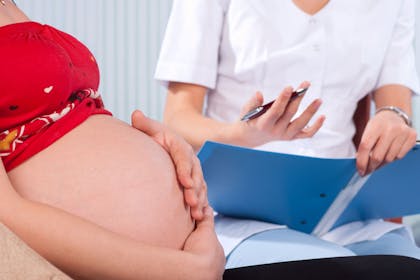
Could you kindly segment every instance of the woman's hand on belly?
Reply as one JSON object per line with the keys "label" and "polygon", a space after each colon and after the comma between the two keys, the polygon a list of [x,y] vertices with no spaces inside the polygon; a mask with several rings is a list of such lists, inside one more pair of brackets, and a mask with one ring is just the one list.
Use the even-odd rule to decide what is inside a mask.
{"label": "woman's hand on belly", "polygon": [[191,208],[191,214],[192,218],[199,220],[203,219],[204,215],[203,213],[204,207],[208,205],[207,194],[207,187],[203,175],[200,163],[191,146],[182,138],[173,132],[167,127],[158,122],[146,117],[141,111],[137,110],[132,113],[132,123],[133,127],[140,130],[151,137],[165,149],[169,154],[174,162],[178,179],[184,188],[184,197],[185,201]]}
{"label": "woman's hand on belly", "polygon": [[192,232],[186,241],[184,248],[185,251],[193,254],[195,261],[201,264],[200,266],[205,268],[200,269],[203,272],[211,272],[211,275],[204,275],[206,274],[199,275],[204,279],[219,279],[223,273],[225,264],[225,258],[223,249],[217,238],[215,231],[213,209],[209,206],[203,208],[203,218],[201,221],[197,221],[196,229]]}
{"label": "woman's hand on belly", "polygon": [[183,189],[178,182],[173,162],[167,152],[149,136],[112,117],[104,115],[94,115],[47,148],[26,161],[8,173],[14,187],[23,197],[59,208],[93,222],[109,230],[149,244],[181,249],[194,227],[189,208],[184,201]]}

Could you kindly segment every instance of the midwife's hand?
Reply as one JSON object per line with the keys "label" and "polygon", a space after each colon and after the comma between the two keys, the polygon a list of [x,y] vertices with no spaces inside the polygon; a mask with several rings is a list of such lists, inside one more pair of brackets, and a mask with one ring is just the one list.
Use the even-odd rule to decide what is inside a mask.
{"label": "midwife's hand", "polygon": [[203,211],[204,207],[208,205],[207,196],[207,187],[203,177],[203,175],[200,163],[192,148],[184,139],[173,132],[167,127],[160,123],[147,117],[140,111],[137,110],[132,113],[132,123],[133,127],[140,130],[151,137],[167,151],[173,160],[176,170],[178,180],[184,188],[184,199],[191,209],[191,216],[196,220],[200,220],[204,218]]}
{"label": "midwife's hand", "polygon": [[390,111],[381,111],[374,116],[368,123],[363,134],[357,153],[357,166],[359,173],[363,176],[371,172],[385,164],[404,157],[411,148],[415,145],[417,135],[415,130],[406,124],[404,120],[394,112]]}
{"label": "midwife's hand", "polygon": [[[314,101],[306,108],[302,114],[294,118],[300,103],[303,97],[299,97],[288,103],[293,91],[292,87],[288,87],[283,90],[269,109],[262,115],[254,119],[246,121],[239,121],[233,124],[234,128],[234,137],[239,140],[241,145],[252,147],[264,144],[271,141],[282,140],[289,140],[312,137],[320,128],[325,118],[324,116],[320,116],[311,126],[306,126],[317,111],[321,104],[321,100],[318,99]],[[263,98],[261,93],[256,93],[242,109],[241,116],[263,104]],[[310,86],[308,82],[303,82],[299,88],[305,88]]]}
{"label": "midwife's hand", "polygon": [[204,218],[196,223],[196,229],[190,234],[185,243],[183,251],[191,253],[192,260],[201,268],[197,278],[204,279],[222,279],[223,271],[224,271],[225,259],[224,253],[215,233],[214,224],[213,211],[211,207],[208,206],[204,208]]}

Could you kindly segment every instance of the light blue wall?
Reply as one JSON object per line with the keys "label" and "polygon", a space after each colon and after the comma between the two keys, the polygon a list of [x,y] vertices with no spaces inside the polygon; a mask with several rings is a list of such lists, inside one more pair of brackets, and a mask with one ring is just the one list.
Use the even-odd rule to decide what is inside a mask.
{"label": "light blue wall", "polygon": [[[101,68],[101,89],[106,105],[118,118],[128,121],[132,110],[139,108],[154,119],[161,119],[165,94],[162,88],[153,79],[153,73],[162,37],[171,6],[172,0],[18,0],[17,3],[32,19],[53,25],[74,35],[87,45],[96,56]],[[420,133],[420,98],[416,98],[413,105],[414,111],[414,122]],[[420,70],[420,21],[417,21],[416,42],[418,56],[415,62]],[[416,5],[416,13],[420,16],[420,5]]]}
{"label": "light blue wall", "polygon": [[[420,5],[418,1],[416,1],[416,37],[415,41],[416,51],[416,63],[419,75],[420,77]],[[413,121],[418,133],[418,138],[420,138],[420,97],[417,97],[413,99]]]}

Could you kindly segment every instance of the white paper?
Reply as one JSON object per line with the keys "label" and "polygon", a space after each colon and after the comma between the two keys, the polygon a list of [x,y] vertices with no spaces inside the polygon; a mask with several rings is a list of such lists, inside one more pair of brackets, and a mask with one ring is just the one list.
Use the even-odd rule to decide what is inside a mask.
{"label": "white paper", "polygon": [[224,250],[225,256],[227,256],[243,241],[249,237],[257,233],[273,229],[286,228],[286,226],[252,220],[239,219],[228,217],[221,215],[215,215],[215,223],[216,233],[221,244]]}
{"label": "white paper", "polygon": [[[334,229],[327,233],[321,236],[321,239],[332,242],[343,246],[351,244],[368,240],[375,240],[381,237],[386,233],[393,231],[397,229],[404,228],[404,225],[391,222],[386,222],[382,220],[369,220],[367,221],[360,221],[349,223]],[[404,233],[411,239],[413,239],[411,232],[409,230],[405,230]]]}

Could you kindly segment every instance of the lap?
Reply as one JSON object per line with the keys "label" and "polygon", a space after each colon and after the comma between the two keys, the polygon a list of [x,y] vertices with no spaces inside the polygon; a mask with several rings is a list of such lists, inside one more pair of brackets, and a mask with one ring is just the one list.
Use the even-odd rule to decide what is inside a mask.
{"label": "lap", "polygon": [[285,228],[260,232],[248,238],[238,245],[227,258],[226,268],[231,268],[264,264],[283,262],[302,260],[351,256],[360,255],[397,255],[420,259],[420,248],[400,230],[392,231],[373,241],[365,241],[349,245],[345,247],[326,241],[320,239],[316,237]]}
{"label": "lap", "polygon": [[355,254],[347,249],[340,246],[300,232],[289,229],[283,228],[281,229],[269,230],[254,235],[245,240],[234,249],[227,259],[226,267],[229,268],[253,265],[289,261],[346,256],[351,256]]}
{"label": "lap", "polygon": [[420,259],[420,248],[414,243],[415,242],[404,233],[402,228],[388,233],[376,240],[371,240],[355,243],[345,247],[352,251],[357,255],[397,255],[410,257]]}

